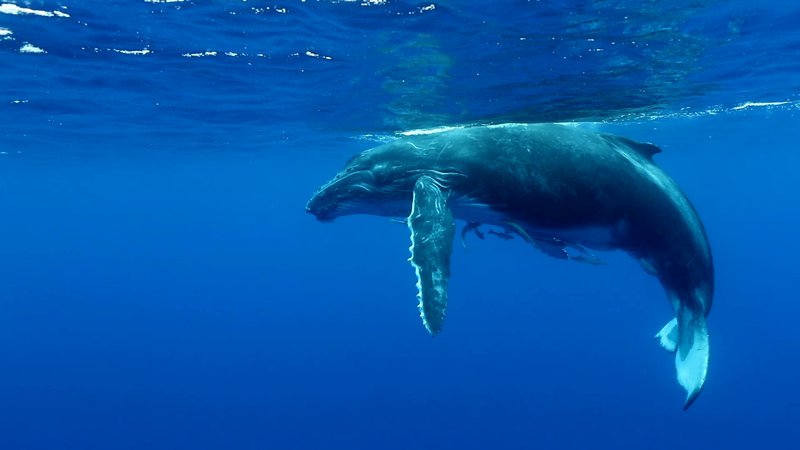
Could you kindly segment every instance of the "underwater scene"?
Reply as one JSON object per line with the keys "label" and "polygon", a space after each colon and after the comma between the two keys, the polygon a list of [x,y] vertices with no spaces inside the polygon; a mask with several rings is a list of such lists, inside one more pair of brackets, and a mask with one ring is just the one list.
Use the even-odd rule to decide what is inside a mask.
{"label": "underwater scene", "polygon": [[800,335],[796,332],[800,197],[800,3],[775,0],[575,1],[238,0],[0,0],[0,449],[800,449]]}

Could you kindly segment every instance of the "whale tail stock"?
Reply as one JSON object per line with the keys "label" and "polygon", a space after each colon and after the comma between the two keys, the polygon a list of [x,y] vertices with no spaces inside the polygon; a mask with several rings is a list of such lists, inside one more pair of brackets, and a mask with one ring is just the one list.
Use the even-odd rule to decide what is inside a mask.
{"label": "whale tail stock", "polygon": [[692,404],[701,391],[706,378],[709,358],[709,340],[703,303],[696,295],[700,295],[696,291],[689,295],[693,301],[678,301],[677,294],[671,293],[670,297],[676,307],[676,317],[669,322],[656,334],[655,339],[659,340],[662,347],[671,352],[675,353],[675,363],[678,382],[688,392],[684,405],[684,411]]}

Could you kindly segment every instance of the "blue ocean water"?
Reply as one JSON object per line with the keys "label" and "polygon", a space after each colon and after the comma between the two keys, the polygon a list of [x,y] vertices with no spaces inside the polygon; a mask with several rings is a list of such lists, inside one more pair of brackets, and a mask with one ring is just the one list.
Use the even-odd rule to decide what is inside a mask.
{"label": "blue ocean water", "polygon": [[[800,222],[797,135],[800,94],[800,8],[795,2],[717,1],[346,1],[4,1],[0,8],[0,449],[361,449],[739,449],[800,447],[800,404],[796,288]],[[303,210],[310,195],[354,154],[409,130],[436,126],[512,122],[568,121],[660,145],[665,150],[654,159],[683,187],[703,218],[716,259],[716,295],[710,316],[711,364],[706,389],[685,413],[671,358],[651,338],[673,314],[659,284],[621,252],[601,255],[610,265],[598,267],[553,260],[518,241],[468,239],[467,249],[455,246],[447,321],[443,333],[432,339],[419,322],[406,226],[381,218],[357,215],[321,225]]]}

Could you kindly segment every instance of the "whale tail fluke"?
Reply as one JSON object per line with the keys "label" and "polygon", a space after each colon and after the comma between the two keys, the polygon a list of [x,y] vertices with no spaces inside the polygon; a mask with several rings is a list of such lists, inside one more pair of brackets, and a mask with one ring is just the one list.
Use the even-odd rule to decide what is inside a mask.
{"label": "whale tail fluke", "polygon": [[676,351],[678,343],[678,337],[677,318],[674,318],[669,322],[656,334],[654,338],[659,340],[660,346],[673,354]]}
{"label": "whale tail fluke", "polygon": [[684,405],[684,409],[689,408],[701,391],[705,381],[707,373],[709,356],[709,340],[705,317],[704,313],[682,305],[678,310],[677,325],[677,344],[675,354],[675,360],[678,381],[688,393]]}
{"label": "whale tail fluke", "polygon": [[675,353],[675,362],[678,382],[688,393],[684,404],[684,409],[688,409],[702,390],[707,374],[709,355],[709,340],[704,313],[681,306],[678,311],[678,317],[669,321],[656,335],[654,339],[658,339],[661,346],[668,351]]}

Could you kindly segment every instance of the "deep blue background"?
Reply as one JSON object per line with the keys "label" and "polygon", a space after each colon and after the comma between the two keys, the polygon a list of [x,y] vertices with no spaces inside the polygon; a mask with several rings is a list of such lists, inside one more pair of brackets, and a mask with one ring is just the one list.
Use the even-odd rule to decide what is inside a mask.
{"label": "deep blue background", "polygon": [[[616,20],[621,7],[568,8],[565,4],[525,15],[521,1],[488,11],[468,2],[469,7],[439,6],[441,27],[423,30],[446,44],[403,52],[404,33],[418,33],[431,22],[393,22],[398,9],[419,13],[419,4],[394,2],[370,7],[341,3],[289,4],[284,25],[295,37],[274,30],[251,43],[275,48],[275,72],[242,57],[183,58],[181,52],[232,49],[250,38],[235,31],[263,29],[257,13],[242,25],[220,10],[242,6],[239,2],[171,5],[75,2],[69,19],[0,15],[0,26],[13,30],[14,41],[4,41],[0,90],[0,399],[0,449],[108,448],[443,449],[617,449],[798,448],[800,407],[796,288],[800,222],[796,103],[798,79],[789,50],[799,36],[778,21],[769,45],[756,38],[764,17],[797,17],[790,7],[760,10],[751,3],[705,4],[696,15],[641,13],[636,24]],[[622,253],[602,254],[611,265],[598,267],[553,260],[519,241],[468,239],[466,249],[456,244],[445,332],[431,339],[418,320],[407,227],[381,218],[356,216],[321,225],[303,211],[306,199],[354,153],[376,144],[369,133],[401,130],[404,125],[528,119],[594,118],[606,115],[607,123],[586,125],[659,144],[665,151],[655,159],[684,188],[704,219],[715,257],[718,287],[709,321],[712,358],[706,390],[688,412],[680,410],[684,394],[675,380],[673,358],[650,339],[673,315],[659,284]],[[581,26],[565,30],[563,51],[579,52],[587,29],[622,34],[657,29],[655,16],[699,41],[738,28],[741,39],[726,47],[711,45],[684,66],[702,61],[706,69],[686,75],[680,88],[671,77],[653,92],[609,102],[594,95],[609,79],[598,76],[581,97],[565,100],[555,92],[525,101],[519,80],[497,68],[485,85],[465,83],[472,65],[498,68],[519,61],[517,53],[456,44],[472,34],[453,35],[452,19],[493,23],[514,40],[525,19],[538,19],[528,30],[547,34],[569,17]],[[431,69],[438,94],[415,84],[427,96],[451,98],[469,85],[457,108],[443,110],[408,100],[415,90],[395,90],[391,73],[372,70],[382,62],[412,77]],[[595,63],[568,69],[553,63],[570,95],[580,94]],[[646,52],[629,54],[636,65],[676,76],[674,60]],[[89,41],[99,48],[156,49],[144,56],[80,50]],[[304,63],[339,64],[313,73],[308,83],[297,79]],[[787,101],[781,108],[730,109],[747,101]],[[305,52],[318,31],[312,50],[334,58],[297,60],[290,50]],[[550,60],[533,57],[523,64],[529,79]],[[743,49],[758,49],[775,64],[757,66]],[[430,51],[455,60],[446,78],[431,68],[444,61]],[[43,46],[47,54],[19,54],[22,41]],[[602,16],[604,27],[572,17]],[[366,84],[340,85],[335,80],[360,78]],[[52,11],[59,5],[39,2],[30,6]]]}

